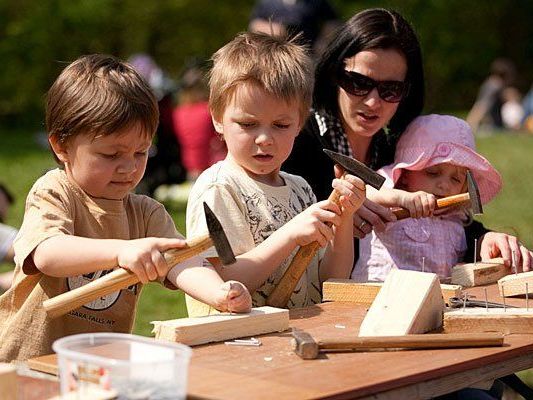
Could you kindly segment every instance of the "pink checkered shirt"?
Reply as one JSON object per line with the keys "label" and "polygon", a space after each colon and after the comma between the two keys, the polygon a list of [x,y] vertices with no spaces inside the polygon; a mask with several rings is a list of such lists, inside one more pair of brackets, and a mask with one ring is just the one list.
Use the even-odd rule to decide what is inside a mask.
{"label": "pink checkered shirt", "polygon": [[457,264],[463,257],[466,250],[466,240],[464,227],[458,214],[448,216],[430,217],[418,219],[409,218],[404,220],[388,223],[385,231],[379,233],[373,232],[360,241],[360,254],[351,277],[359,282],[374,281],[384,281],[390,270],[394,268],[421,271],[424,263],[424,271],[436,273],[442,281],[451,276],[451,268]]}

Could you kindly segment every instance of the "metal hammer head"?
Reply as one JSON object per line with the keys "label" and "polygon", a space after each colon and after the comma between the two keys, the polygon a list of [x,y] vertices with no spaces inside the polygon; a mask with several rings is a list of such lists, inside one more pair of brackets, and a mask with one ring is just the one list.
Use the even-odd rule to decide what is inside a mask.
{"label": "metal hammer head", "polygon": [[362,163],[352,158],[333,151],[326,149],[322,149],[326,154],[337,163],[341,165],[347,172],[356,176],[363,180],[365,183],[370,185],[377,189],[378,189],[384,184],[385,178]]}
{"label": "metal hammer head", "polygon": [[319,351],[319,346],[317,342],[315,342],[311,335],[301,330],[293,328],[292,335],[293,333],[292,344],[294,352],[298,355],[303,359],[314,359],[318,357]]}
{"label": "metal hammer head", "polygon": [[468,169],[466,173],[468,191],[470,199],[471,208],[473,213],[477,215],[483,214],[483,210],[481,201],[478,187],[472,174]]}
{"label": "metal hammer head", "polygon": [[222,264],[226,265],[233,264],[236,260],[234,254],[227,237],[219,221],[213,212],[205,202],[203,203],[207,227],[209,232],[209,235],[217,252],[217,253]]}

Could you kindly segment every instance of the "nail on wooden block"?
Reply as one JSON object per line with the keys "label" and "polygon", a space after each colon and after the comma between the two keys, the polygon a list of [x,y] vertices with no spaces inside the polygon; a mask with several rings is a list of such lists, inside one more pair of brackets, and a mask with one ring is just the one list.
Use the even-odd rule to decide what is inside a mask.
{"label": "nail on wooden block", "polygon": [[485,285],[497,282],[501,278],[505,276],[509,273],[509,269],[504,265],[502,259],[494,259],[488,262],[479,262],[455,265],[452,269],[452,276],[451,283],[460,285],[464,287],[469,287]]}
{"label": "nail on wooden block", "polygon": [[289,327],[289,310],[265,306],[254,308],[247,314],[232,314],[224,313],[200,317],[179,319],[163,321],[153,321],[153,332],[156,339],[178,342],[192,346],[213,342],[224,341],[241,337],[252,336],[268,333],[286,331]]}

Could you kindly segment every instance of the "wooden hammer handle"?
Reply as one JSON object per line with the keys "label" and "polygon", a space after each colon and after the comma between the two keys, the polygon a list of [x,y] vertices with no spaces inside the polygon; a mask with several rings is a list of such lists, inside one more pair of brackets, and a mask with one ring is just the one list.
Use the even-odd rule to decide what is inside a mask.
{"label": "wooden hammer handle", "polygon": [[[266,300],[266,304],[273,307],[286,308],[290,298],[295,288],[320,246],[316,241],[299,248],[277,285],[270,294]],[[340,194],[337,190],[333,190],[328,199],[339,205]]]}
{"label": "wooden hammer handle", "polygon": [[[469,193],[462,193],[460,194],[451,196],[443,198],[437,199],[437,205],[436,209],[440,209],[459,204],[469,201],[470,197]],[[391,208],[391,210],[397,218],[397,220],[405,219],[410,217],[410,212],[406,209],[401,207]]]}
{"label": "wooden hammer handle", "polygon": [[502,346],[504,341],[504,336],[500,333],[489,332],[491,333],[461,333],[439,334],[414,334],[402,336],[362,337],[332,340],[322,340],[317,342],[320,350],[350,350],[361,349],[384,348],[415,348],[419,349],[430,348],[476,347],[498,346]]}
{"label": "wooden hammer handle", "polygon": [[[126,288],[139,282],[138,276],[123,268],[120,268],[83,286],[58,295],[43,302],[43,306],[49,317],[54,318],[65,314],[81,306],[101,297],[122,289]],[[165,260],[169,266],[173,266],[190,258],[202,252],[212,246],[212,239],[207,235],[188,240],[187,247],[180,249],[171,249],[163,253]]]}

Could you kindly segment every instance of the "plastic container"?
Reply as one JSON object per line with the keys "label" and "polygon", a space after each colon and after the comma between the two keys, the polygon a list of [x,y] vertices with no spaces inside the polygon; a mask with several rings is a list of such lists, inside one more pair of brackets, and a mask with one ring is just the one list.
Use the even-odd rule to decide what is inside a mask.
{"label": "plastic container", "polygon": [[157,341],[153,339],[129,334],[109,333],[91,333],[68,336],[57,340],[53,344],[53,350],[57,353],[61,391],[62,395],[78,393],[83,396],[89,396],[96,391],[105,390],[114,391],[119,400],[152,400],[185,399],[187,383],[188,367],[192,351],[188,346],[182,344]]}

